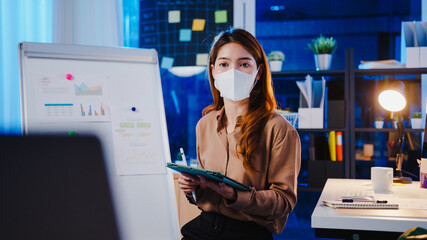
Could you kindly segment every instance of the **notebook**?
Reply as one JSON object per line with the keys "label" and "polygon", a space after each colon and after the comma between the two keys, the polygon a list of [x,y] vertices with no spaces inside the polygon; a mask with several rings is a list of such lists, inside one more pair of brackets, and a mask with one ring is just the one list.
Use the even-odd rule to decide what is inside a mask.
{"label": "notebook", "polygon": [[365,202],[352,202],[332,201],[323,201],[323,205],[328,206],[326,207],[336,208],[357,209],[399,209],[399,205],[396,203],[389,203]]}
{"label": "notebook", "polygon": [[251,191],[252,187],[246,186],[226,176],[219,172],[203,169],[190,167],[173,163],[167,163],[167,167],[179,172],[182,172],[187,173],[193,175],[202,175],[207,178],[217,181],[221,181],[237,189],[244,191]]}
{"label": "notebook", "polygon": [[2,239],[59,239],[63,240],[74,239],[103,239],[108,240],[119,239],[119,234],[101,146],[98,140],[93,137],[76,137],[38,136],[22,137],[0,136],[0,226]]}

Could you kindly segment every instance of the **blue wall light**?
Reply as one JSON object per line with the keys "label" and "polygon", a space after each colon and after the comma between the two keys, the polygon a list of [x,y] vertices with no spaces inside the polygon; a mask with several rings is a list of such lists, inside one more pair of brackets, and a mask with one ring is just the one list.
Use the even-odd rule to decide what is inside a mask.
{"label": "blue wall light", "polygon": [[0,134],[7,135],[13,135],[20,134],[21,130],[19,82],[18,59],[18,43],[23,41],[38,42],[52,42],[52,16],[53,0],[41,0],[37,1],[27,0],[0,0],[0,95]]}

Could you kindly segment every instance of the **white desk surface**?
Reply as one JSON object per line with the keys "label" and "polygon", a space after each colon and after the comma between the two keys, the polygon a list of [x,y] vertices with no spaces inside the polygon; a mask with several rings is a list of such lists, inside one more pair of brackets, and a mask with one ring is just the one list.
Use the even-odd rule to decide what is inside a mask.
{"label": "white desk surface", "polygon": [[[321,205],[324,200],[335,200],[340,199],[342,193],[351,190],[361,190],[372,191],[371,180],[351,179],[328,179],[311,217],[311,228],[334,229],[361,230],[395,232],[404,232],[411,228],[418,226],[427,229],[427,210],[408,210],[415,212],[419,211],[420,217],[416,215],[410,217],[400,216],[398,214],[406,211],[400,206],[399,210],[384,210],[387,211],[396,211],[396,216],[366,215],[358,215],[340,214],[338,210]],[[423,206],[427,206],[427,189],[420,187],[420,183],[415,181],[411,184],[407,184],[404,186],[392,186],[393,193],[387,194],[374,194],[376,199],[393,199],[398,200],[417,199],[422,202]],[[358,210],[352,212],[357,212]]]}

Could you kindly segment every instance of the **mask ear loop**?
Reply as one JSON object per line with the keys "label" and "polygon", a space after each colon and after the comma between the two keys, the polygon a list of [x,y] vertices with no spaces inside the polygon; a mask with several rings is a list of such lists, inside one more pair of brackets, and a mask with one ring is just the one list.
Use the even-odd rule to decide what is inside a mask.
{"label": "mask ear loop", "polygon": [[[251,93],[253,89],[254,88],[258,81],[256,78],[255,81],[253,85],[250,90]],[[258,73],[260,67],[259,66],[255,74],[255,79],[256,77],[256,76]]]}

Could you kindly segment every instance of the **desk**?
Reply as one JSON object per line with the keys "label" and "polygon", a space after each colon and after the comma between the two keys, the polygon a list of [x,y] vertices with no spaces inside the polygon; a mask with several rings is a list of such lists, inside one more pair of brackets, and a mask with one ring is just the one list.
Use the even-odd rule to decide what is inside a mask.
{"label": "desk", "polygon": [[[372,187],[369,180],[351,179],[328,179],[311,217],[312,222],[311,225],[315,230],[316,237],[340,238],[353,239],[353,235],[366,236],[369,240],[373,237],[380,239],[397,239],[398,236],[409,229],[417,226],[427,229],[427,210],[406,209],[401,207],[400,201],[410,199],[416,199],[427,205],[427,189],[420,188],[420,182],[415,182],[401,186],[392,186],[393,193],[389,194],[373,194],[378,199],[393,199],[399,201],[399,210],[362,210],[364,211],[350,209],[344,215],[342,210],[334,209],[322,205],[323,200],[335,200],[340,198],[342,193],[349,190],[361,190],[372,191]],[[375,215],[370,213],[366,215],[366,211],[374,211]],[[394,214],[396,216],[389,216]]]}

